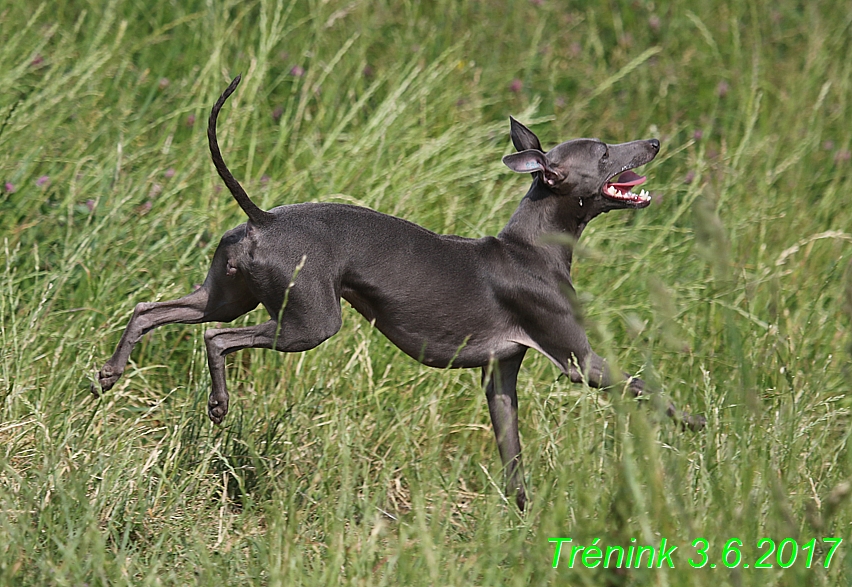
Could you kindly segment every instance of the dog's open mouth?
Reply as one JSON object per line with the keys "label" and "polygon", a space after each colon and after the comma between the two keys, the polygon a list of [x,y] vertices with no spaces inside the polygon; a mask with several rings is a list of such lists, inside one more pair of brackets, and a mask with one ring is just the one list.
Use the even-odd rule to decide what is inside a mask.
{"label": "dog's open mouth", "polygon": [[622,202],[641,207],[647,206],[651,201],[651,195],[643,188],[639,193],[635,193],[631,190],[645,182],[647,178],[639,175],[631,170],[627,170],[604,184],[602,191],[603,195],[611,199]]}

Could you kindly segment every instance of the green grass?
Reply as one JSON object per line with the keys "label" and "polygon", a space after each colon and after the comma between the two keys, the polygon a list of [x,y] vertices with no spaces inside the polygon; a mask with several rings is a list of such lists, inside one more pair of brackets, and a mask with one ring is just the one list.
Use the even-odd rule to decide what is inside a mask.
{"label": "green grass", "polygon": [[[852,17],[845,2],[557,2],[442,0],[431,2],[52,2],[41,5],[11,0],[0,11],[0,173],[0,247],[0,585],[579,585],[846,586],[852,581],[851,335],[852,303],[852,124]],[[142,339],[120,384],[100,401],[89,396],[88,383],[111,352],[136,302],[177,298],[202,280],[219,235],[245,219],[209,164],[204,129],[208,109],[233,75],[242,72],[245,80],[220,117],[224,156],[254,199],[264,206],[306,201],[353,202],[407,218],[436,231],[477,237],[501,230],[529,182],[504,168],[510,113],[531,126],[548,146],[578,135],[618,142],[657,135],[664,151],[645,171],[656,202],[645,211],[612,213],[588,227],[574,271],[594,348],[626,370],[640,374],[689,409],[709,418],[705,433],[684,433],[649,411],[566,382],[544,357],[530,353],[519,379],[522,440],[532,501],[523,517],[501,495],[502,473],[477,372],[429,370],[404,356],[347,306],[341,333],[311,352],[295,355],[243,350],[228,359],[232,409],[223,427],[211,426],[204,412],[209,385],[201,326],[165,326]],[[554,570],[552,537],[572,537],[575,545],[669,544],[677,546],[674,569],[590,570],[564,553]],[[791,568],[754,569],[763,539],[819,540],[812,569],[802,549]],[[742,539],[743,560],[736,570],[724,565],[721,551],[730,538]],[[697,538],[708,540],[711,568],[695,569]],[[826,570],[822,537],[844,538]],[[237,324],[263,321],[258,310]]]}

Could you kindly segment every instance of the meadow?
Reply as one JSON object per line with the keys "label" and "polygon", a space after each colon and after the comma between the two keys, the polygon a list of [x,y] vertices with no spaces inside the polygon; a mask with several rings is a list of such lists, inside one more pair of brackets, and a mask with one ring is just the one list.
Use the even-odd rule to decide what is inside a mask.
{"label": "meadow", "polygon": [[[627,1],[485,0],[255,0],[138,2],[5,0],[0,12],[0,585],[332,585],[845,586],[852,583],[852,263],[852,11],[838,0]],[[437,232],[476,237],[498,233],[530,185],[499,162],[511,149],[508,118],[512,114],[539,134],[546,149],[568,138],[590,136],[613,142],[659,137],[664,147],[644,170],[654,202],[644,210],[614,212],[592,221],[575,252],[573,274],[593,348],[709,422],[701,433],[685,432],[644,405],[567,381],[545,357],[530,351],[519,378],[520,424],[530,502],[522,515],[502,493],[503,476],[478,371],[425,368],[396,349],[346,303],[341,333],[308,353],[289,355],[259,350],[240,351],[227,359],[232,411],[220,427],[205,416],[209,385],[202,326],[167,326],[145,335],[118,385],[98,400],[88,390],[97,370],[111,354],[136,302],[174,299],[201,283],[220,234],[246,219],[217,178],[206,149],[205,120],[218,94],[238,72],[244,81],[219,118],[219,136],[225,158],[254,200],[264,207],[310,201],[355,203],[407,218]],[[662,544],[678,548],[656,568],[613,568],[570,548]],[[233,324],[255,324],[267,319],[258,309]],[[571,538],[555,561],[556,538]]]}

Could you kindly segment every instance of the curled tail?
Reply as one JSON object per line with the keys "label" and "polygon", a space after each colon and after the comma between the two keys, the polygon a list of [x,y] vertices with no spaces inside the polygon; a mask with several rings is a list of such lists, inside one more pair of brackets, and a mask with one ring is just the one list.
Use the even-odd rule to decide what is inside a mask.
{"label": "curled tail", "polygon": [[258,207],[249,197],[241,185],[234,177],[223,160],[218,144],[216,134],[216,125],[219,112],[227,99],[234,91],[241,81],[242,76],[238,75],[225,90],[218,99],[212,109],[208,122],[208,142],[213,162],[217,171],[234,198],[248,217],[249,222],[257,226],[268,224],[274,219],[274,215]]}

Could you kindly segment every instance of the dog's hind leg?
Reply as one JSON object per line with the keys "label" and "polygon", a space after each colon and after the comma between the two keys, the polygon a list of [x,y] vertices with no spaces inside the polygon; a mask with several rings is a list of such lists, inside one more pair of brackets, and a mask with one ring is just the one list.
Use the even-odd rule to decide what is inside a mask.
{"label": "dog's hind leg", "polygon": [[228,232],[222,237],[205,280],[199,289],[179,299],[162,302],[144,302],[137,304],[114,353],[98,373],[97,380],[91,384],[91,392],[98,397],[100,390],[109,391],[122,375],[134,347],[144,334],[160,326],[174,323],[193,324],[216,321],[229,322],[254,309],[259,303],[242,276],[231,270],[230,259],[245,234],[245,227],[243,226]]}
{"label": "dog's hind leg", "polygon": [[98,381],[91,384],[91,390],[94,395],[99,396],[99,390],[108,391],[122,375],[134,347],[144,334],[162,325],[174,323],[192,324],[215,321],[231,321],[253,309],[258,305],[257,300],[242,288],[232,288],[230,296],[219,294],[211,296],[207,287],[202,288],[180,299],[163,302],[144,302],[137,304],[129,322],[114,353],[98,373]]}
{"label": "dog's hind leg", "polygon": [[229,410],[229,395],[227,391],[224,356],[241,349],[254,348],[274,349],[283,352],[301,352],[315,347],[337,332],[341,325],[341,317],[338,303],[335,313],[334,308],[328,308],[326,312],[311,312],[307,314],[315,319],[306,324],[301,313],[284,311],[280,325],[276,320],[270,320],[259,325],[239,328],[211,329],[207,330],[204,336],[207,350],[208,364],[211,376],[211,389],[208,401],[208,417],[216,424],[221,423]]}
{"label": "dog's hind leg", "polygon": [[514,495],[518,508],[523,512],[526,501],[518,426],[518,403],[516,387],[518,374],[526,349],[511,358],[502,360],[491,369],[483,368],[483,378],[490,415],[505,475],[507,496]]}

